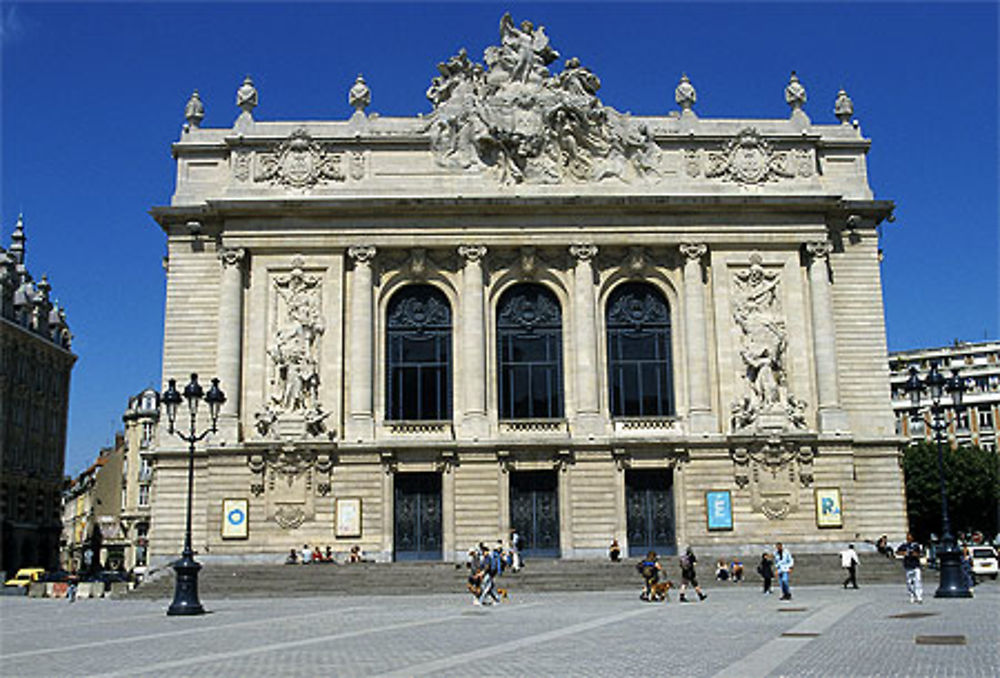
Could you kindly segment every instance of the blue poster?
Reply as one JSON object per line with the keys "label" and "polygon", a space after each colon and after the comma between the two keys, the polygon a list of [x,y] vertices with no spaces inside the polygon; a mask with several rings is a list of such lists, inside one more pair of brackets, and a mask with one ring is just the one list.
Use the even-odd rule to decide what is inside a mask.
{"label": "blue poster", "polygon": [[733,523],[731,499],[730,491],[710,491],[706,493],[706,498],[708,522],[708,530],[729,530],[733,529]]}

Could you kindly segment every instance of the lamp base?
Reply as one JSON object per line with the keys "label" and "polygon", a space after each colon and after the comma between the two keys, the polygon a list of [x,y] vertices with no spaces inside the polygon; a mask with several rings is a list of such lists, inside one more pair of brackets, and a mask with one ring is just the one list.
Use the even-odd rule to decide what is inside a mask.
{"label": "lamp base", "polygon": [[179,560],[174,563],[173,567],[176,574],[174,599],[167,611],[167,616],[183,616],[200,615],[206,613],[200,602],[198,594],[198,574],[202,566],[195,561],[191,551],[185,550]]}
{"label": "lamp base", "polygon": [[961,553],[953,542],[952,544],[945,544],[937,554],[939,566],[940,580],[939,586],[934,595],[935,598],[972,598],[973,594],[969,589],[966,583],[966,578],[962,570]]}

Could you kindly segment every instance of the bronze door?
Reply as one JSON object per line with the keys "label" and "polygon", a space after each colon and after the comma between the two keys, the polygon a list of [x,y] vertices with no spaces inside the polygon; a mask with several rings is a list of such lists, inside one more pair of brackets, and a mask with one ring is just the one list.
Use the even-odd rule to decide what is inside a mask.
{"label": "bronze door", "polygon": [[526,556],[545,557],[560,557],[559,530],[558,480],[556,471],[510,472],[510,511],[511,527],[518,531],[522,539],[522,554]]}
{"label": "bronze door", "polygon": [[441,479],[438,473],[398,473],[394,479],[394,552],[394,560],[438,560],[442,559]]}
{"label": "bronze door", "polygon": [[626,500],[628,548],[629,556],[643,556],[652,549],[659,554],[676,554],[676,545],[672,479],[672,472],[668,470],[627,470],[625,479],[626,485]]}

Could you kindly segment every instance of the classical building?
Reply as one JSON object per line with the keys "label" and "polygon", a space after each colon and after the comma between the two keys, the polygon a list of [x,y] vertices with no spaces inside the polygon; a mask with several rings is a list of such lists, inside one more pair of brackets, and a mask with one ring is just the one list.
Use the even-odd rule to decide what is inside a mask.
{"label": "classical building", "polygon": [[[503,16],[499,45],[486,48],[481,64],[463,50],[440,65],[427,93],[433,110],[414,119],[369,115],[371,92],[360,75],[349,93],[350,119],[318,122],[256,121],[257,92],[249,76],[236,94],[240,112],[231,128],[203,128],[204,106],[197,92],[188,103],[184,131],[173,148],[178,182],[170,205],[152,209],[169,245],[163,379],[218,376],[228,397],[218,428],[195,452],[194,545],[203,557],[277,558],[292,546],[330,544],[341,553],[356,543],[378,559],[454,559],[480,540],[504,537],[516,526],[530,554],[601,558],[614,537],[634,552],[693,544],[708,551],[755,549],[779,539],[803,549],[836,548],[859,537],[902,536],[907,522],[890,397],[876,229],[894,205],[874,198],[865,173],[867,149],[846,93],[836,95],[834,124],[813,124],[803,109],[807,91],[794,73],[784,90],[787,119],[707,120],[695,115],[695,87],[685,76],[675,90],[680,110],[649,118],[625,115],[598,100],[599,78],[573,57],[556,73],[558,55],[542,28]],[[175,557],[184,537],[187,449],[161,426],[154,459],[151,544],[154,560]]]}
{"label": "classical building", "polygon": [[124,568],[131,570],[138,568],[140,572],[146,567],[149,548],[150,518],[150,502],[153,481],[152,466],[149,451],[155,446],[159,416],[159,393],[150,387],[129,398],[127,410],[123,416],[124,430],[124,460],[122,472],[122,486],[120,524],[126,543],[122,556]]}
{"label": "classical building", "polygon": [[976,445],[986,450],[997,451],[997,423],[1000,419],[1000,341],[982,342],[955,342],[953,346],[895,352],[890,357],[892,403],[896,418],[896,431],[907,440],[934,440],[934,432],[930,424],[930,413],[925,410],[919,413],[912,412],[909,395],[905,387],[911,368],[916,368],[921,379],[925,378],[932,364],[937,364],[942,374],[949,377],[956,368],[964,379],[966,389],[961,410],[956,412],[947,393],[944,397],[946,408],[945,415],[948,424],[947,435],[951,446]]}
{"label": "classical building", "polygon": [[23,219],[19,217],[11,236],[10,249],[0,248],[0,545],[0,571],[13,571],[20,567],[54,567],[58,564],[61,526],[60,499],[63,481],[70,374],[76,358],[71,351],[71,337],[64,312],[51,298],[51,286],[45,275],[36,283],[26,266],[26,238]]}

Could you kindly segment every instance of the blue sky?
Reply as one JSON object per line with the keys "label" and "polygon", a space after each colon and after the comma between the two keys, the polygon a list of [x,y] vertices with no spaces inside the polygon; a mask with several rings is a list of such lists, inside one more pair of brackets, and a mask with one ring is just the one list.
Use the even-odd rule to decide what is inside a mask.
{"label": "blue sky", "polygon": [[37,279],[47,272],[58,300],[67,307],[79,360],[73,374],[66,472],[77,474],[113,436],[129,395],[160,381],[164,288],[164,236],[146,211],[168,203],[175,184],[169,145],[179,137],[185,101],[197,87],[207,108],[204,127],[227,127],[236,119],[235,90],[249,72],[261,93],[256,119],[344,119],[351,113],[345,94],[360,71],[373,91],[372,110],[390,116],[430,111],[424,95],[438,63],[465,46],[476,60],[496,40],[502,11],[543,24],[562,57],[577,56],[601,78],[604,103],[639,115],[662,115],[675,108],[672,89],[683,71],[697,88],[700,117],[786,117],[783,89],[794,68],[809,92],[806,110],[815,122],[832,123],[835,92],[844,86],[855,102],[855,116],[872,142],[868,170],[877,197],[897,201],[896,223],[883,225],[883,281],[890,350],[998,338],[998,19],[996,3],[639,3],[548,4],[146,3],[16,3],[0,2],[2,126],[0,241],[6,246],[19,210],[25,212],[29,267]]}

